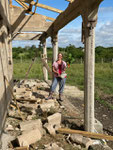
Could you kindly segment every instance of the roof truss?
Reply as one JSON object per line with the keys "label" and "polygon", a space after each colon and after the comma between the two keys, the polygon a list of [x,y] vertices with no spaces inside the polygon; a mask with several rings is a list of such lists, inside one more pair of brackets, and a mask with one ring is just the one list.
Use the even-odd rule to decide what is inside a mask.
{"label": "roof truss", "polygon": [[51,7],[43,4],[37,3],[32,0],[27,0],[29,1],[25,0],[19,0],[22,2],[26,3],[37,6],[38,7],[46,9],[52,11],[59,13],[64,12],[62,10]]}
{"label": "roof truss", "polygon": [[55,34],[66,25],[73,20],[79,16],[84,14],[86,11],[87,10],[92,11],[90,10],[95,10],[103,0],[84,0],[84,4],[83,5],[83,0],[74,0],[67,8],[66,10],[59,15],[49,28],[46,33],[46,35],[44,32],[40,38],[41,41],[44,41],[47,37],[52,36]]}
{"label": "roof truss", "polygon": [[[37,6],[36,4],[35,11],[33,12],[30,10],[32,9],[31,6],[32,6],[30,2],[30,5],[29,6],[24,2],[21,0],[14,0],[23,7],[26,11],[26,13],[28,13],[32,15],[36,15],[38,14],[34,12],[36,12],[36,8]],[[54,21],[55,19],[51,17],[45,16],[47,20]],[[12,6],[10,7],[15,7],[13,6]]]}

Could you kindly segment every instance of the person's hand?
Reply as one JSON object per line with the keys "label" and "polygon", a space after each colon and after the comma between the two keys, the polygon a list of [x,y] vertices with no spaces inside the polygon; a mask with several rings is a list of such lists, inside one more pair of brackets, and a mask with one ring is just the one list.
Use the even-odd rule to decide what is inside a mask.
{"label": "person's hand", "polygon": [[56,72],[58,76],[59,78],[60,76],[60,75],[58,71]]}
{"label": "person's hand", "polygon": [[58,76],[60,76],[59,72],[57,72]]}

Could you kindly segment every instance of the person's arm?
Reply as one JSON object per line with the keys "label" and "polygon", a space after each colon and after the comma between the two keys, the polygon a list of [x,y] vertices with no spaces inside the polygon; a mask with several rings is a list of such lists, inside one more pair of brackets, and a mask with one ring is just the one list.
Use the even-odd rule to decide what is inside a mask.
{"label": "person's arm", "polygon": [[64,64],[64,69],[63,69],[65,73],[67,66],[66,62],[62,62],[64,63],[63,66]]}
{"label": "person's arm", "polygon": [[58,71],[56,71],[54,67],[53,65],[52,70],[53,72],[59,74]]}

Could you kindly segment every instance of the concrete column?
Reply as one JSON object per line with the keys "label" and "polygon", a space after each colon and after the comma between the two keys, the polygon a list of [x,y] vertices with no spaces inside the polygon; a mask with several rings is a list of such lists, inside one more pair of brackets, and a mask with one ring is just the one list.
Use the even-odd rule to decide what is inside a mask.
{"label": "concrete column", "polygon": [[[94,132],[94,78],[95,62],[95,36],[94,29],[92,29],[86,28],[85,31],[86,35],[85,42],[85,67],[84,71],[86,72],[84,72],[85,78],[85,89],[84,93],[85,107],[85,130],[87,131]],[[92,32],[92,35],[89,35],[89,32]]]}
{"label": "concrete column", "polygon": [[[52,37],[51,42],[52,42],[53,52],[53,56],[52,63],[58,59],[58,34],[54,34]],[[59,87],[59,83],[56,88],[55,92],[58,93]],[[53,77],[54,79],[54,74]]]}
{"label": "concrete column", "polygon": [[58,34],[54,34],[52,37],[52,41],[51,39],[53,50],[53,62],[57,60],[58,52]]}
{"label": "concrete column", "polygon": [[[47,53],[46,40],[43,42],[42,41],[43,49],[43,56],[45,59],[46,64],[47,62]],[[48,79],[48,73],[47,69],[43,66],[43,68],[44,80],[47,81]]]}
{"label": "concrete column", "polygon": [[84,118],[85,130],[90,132],[94,132],[95,128],[94,127],[95,120],[94,113],[94,86],[95,68],[95,29],[94,29],[96,25],[97,19],[97,15],[96,11],[92,11],[91,13],[85,15],[85,17],[83,17],[83,35],[82,35],[85,48],[85,56],[84,73],[84,80],[85,78],[84,87],[84,99],[85,107]]}

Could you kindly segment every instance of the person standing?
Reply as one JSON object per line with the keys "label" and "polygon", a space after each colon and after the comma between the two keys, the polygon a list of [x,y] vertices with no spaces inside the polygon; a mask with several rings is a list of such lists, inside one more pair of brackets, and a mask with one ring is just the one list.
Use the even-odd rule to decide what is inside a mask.
{"label": "person standing", "polygon": [[52,70],[54,74],[54,78],[51,86],[50,89],[49,96],[45,99],[48,100],[53,98],[53,94],[56,88],[58,83],[59,83],[59,101],[63,101],[62,95],[63,93],[64,87],[66,80],[67,73],[66,75],[65,71],[67,66],[65,61],[63,61],[63,56],[61,52],[60,54],[59,52],[57,61],[54,61],[52,66]]}

